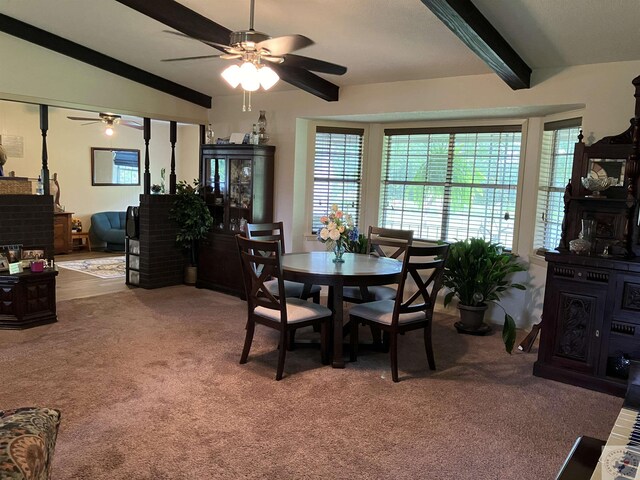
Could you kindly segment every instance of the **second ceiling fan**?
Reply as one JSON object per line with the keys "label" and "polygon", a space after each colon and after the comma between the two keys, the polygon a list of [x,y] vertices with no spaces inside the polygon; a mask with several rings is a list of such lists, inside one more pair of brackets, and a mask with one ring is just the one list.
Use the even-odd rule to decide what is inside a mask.
{"label": "second ceiling fan", "polygon": [[129,120],[125,120],[119,115],[111,113],[99,113],[98,118],[94,117],[85,117],[67,116],[68,119],[76,121],[86,121],[83,125],[87,125],[97,123],[101,123],[105,124],[105,134],[109,136],[113,135],[115,125],[122,125],[139,130],[143,130],[143,126],[137,122]]}

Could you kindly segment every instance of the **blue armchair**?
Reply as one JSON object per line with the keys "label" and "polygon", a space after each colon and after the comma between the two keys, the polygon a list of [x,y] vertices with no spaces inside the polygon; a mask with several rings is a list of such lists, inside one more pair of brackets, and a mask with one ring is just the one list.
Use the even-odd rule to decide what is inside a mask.
{"label": "blue armchair", "polygon": [[106,242],[106,250],[113,251],[125,251],[125,236],[126,212],[111,212],[101,212],[93,214],[91,218],[91,224],[90,233],[99,241]]}

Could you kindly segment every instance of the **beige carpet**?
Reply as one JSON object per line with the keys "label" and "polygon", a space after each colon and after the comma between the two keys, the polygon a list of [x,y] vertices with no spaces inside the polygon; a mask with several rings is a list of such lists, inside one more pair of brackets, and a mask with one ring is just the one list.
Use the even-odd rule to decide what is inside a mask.
{"label": "beige carpet", "polygon": [[323,479],[551,479],[556,474],[577,435],[605,438],[622,404],[621,399],[531,376],[535,354],[504,354],[499,336],[474,337],[455,334],[452,317],[439,315],[434,331],[437,372],[428,371],[420,333],[414,332],[400,338],[400,384],[391,382],[387,355],[369,351],[342,370],[320,365],[318,350],[303,347],[288,353],[284,380],[275,382],[276,338],[272,331],[259,327],[248,364],[238,365],[244,332],[245,306],[240,300],[213,292],[181,286],[152,291],[137,289],[111,295],[59,302],[59,323],[23,331],[0,331],[0,406],[6,408],[33,405],[53,406],[62,410],[62,422],[54,460],[53,479]]}

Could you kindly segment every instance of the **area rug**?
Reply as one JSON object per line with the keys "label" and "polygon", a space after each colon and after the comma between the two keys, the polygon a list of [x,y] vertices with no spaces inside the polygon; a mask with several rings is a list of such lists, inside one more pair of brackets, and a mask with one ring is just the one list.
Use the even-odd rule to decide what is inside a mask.
{"label": "area rug", "polygon": [[125,277],[125,256],[118,256],[116,257],[108,257],[71,261],[67,261],[57,262],[57,266],[61,268],[72,270],[92,275],[100,278],[107,279]]}

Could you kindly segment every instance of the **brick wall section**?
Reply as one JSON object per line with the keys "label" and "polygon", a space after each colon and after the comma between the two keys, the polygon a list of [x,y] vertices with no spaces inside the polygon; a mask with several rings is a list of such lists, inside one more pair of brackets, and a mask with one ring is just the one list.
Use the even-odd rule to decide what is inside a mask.
{"label": "brick wall section", "polygon": [[151,289],[184,283],[184,269],[186,258],[182,249],[176,245],[175,240],[177,229],[175,222],[169,219],[169,212],[175,199],[175,195],[140,195],[139,221],[140,259],[139,287]]}
{"label": "brick wall section", "polygon": [[34,195],[22,195],[0,194],[0,245],[13,244],[22,244],[23,248],[38,249],[44,249],[46,258],[49,259],[54,257],[53,200],[52,196]]}

